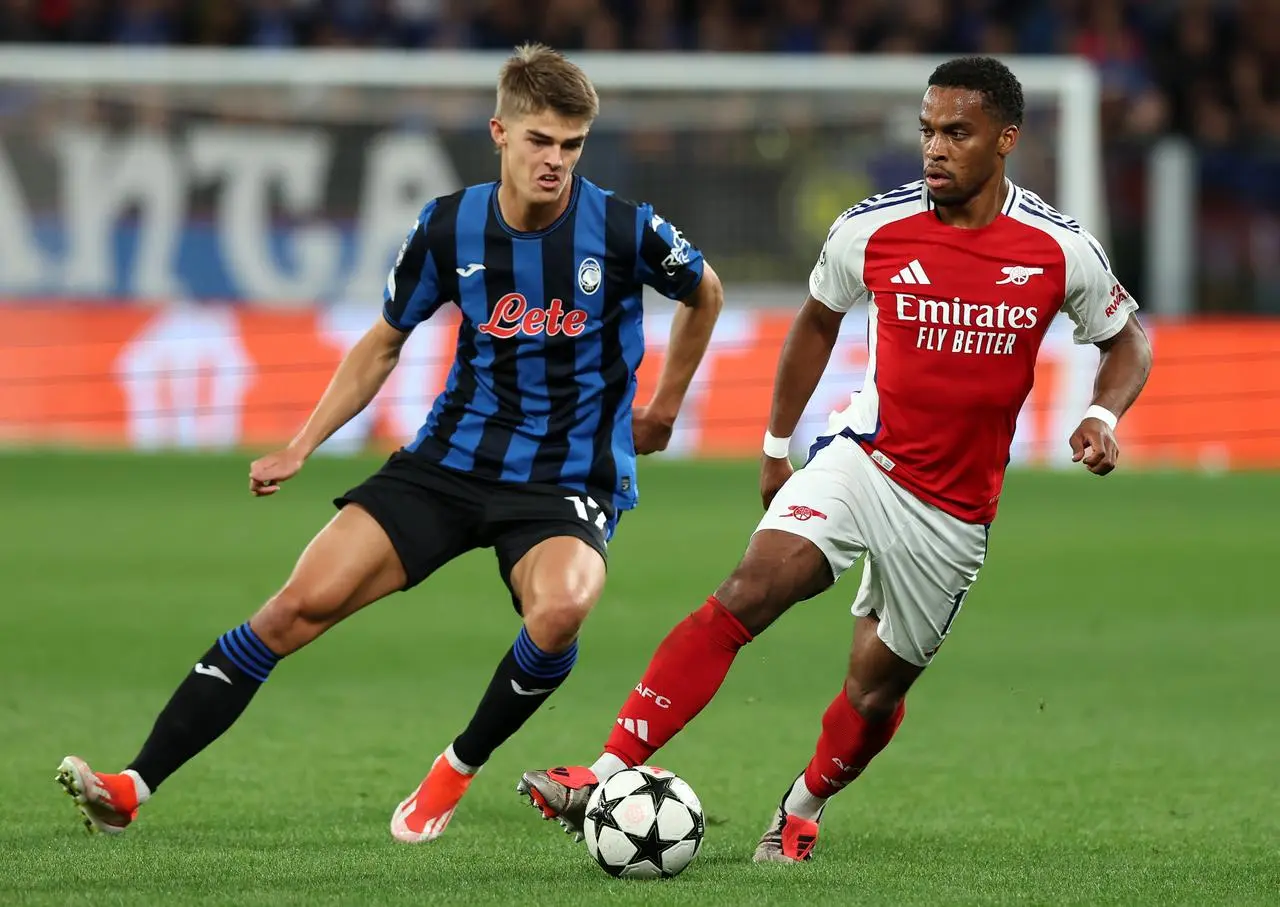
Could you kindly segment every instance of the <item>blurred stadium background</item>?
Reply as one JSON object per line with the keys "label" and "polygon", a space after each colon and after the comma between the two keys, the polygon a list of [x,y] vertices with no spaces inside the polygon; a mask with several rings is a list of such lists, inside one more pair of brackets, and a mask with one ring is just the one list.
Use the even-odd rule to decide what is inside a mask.
{"label": "blurred stadium background", "polygon": [[[0,902],[17,904],[724,903],[1276,904],[1280,880],[1275,574],[1280,494],[1280,0],[186,0],[0,0],[0,609]],[[1104,481],[1067,469],[1067,436],[1088,403],[1097,351],[1072,347],[1062,318],[1050,333],[1018,434],[990,563],[893,746],[825,817],[818,861],[801,873],[771,874],[744,863],[782,787],[809,755],[820,717],[844,668],[853,576],[755,641],[697,725],[661,753],[701,794],[712,822],[700,861],[671,886],[617,886],[510,796],[515,777],[528,767],[589,758],[658,639],[724,577],[759,514],[754,473],[778,348],[829,222],[843,207],[919,174],[916,115],[924,81],[937,59],[969,50],[1007,54],[1029,89],[1029,114],[1012,175],[1100,235],[1153,340],[1157,364],[1146,393],[1120,427],[1123,469]],[[281,668],[235,730],[169,782],[122,841],[81,841],[70,807],[47,779],[69,750],[110,771],[126,763],[192,657],[276,590],[304,542],[333,513],[329,502],[417,429],[451,360],[456,324],[443,315],[418,329],[381,397],[280,495],[262,503],[243,491],[249,456],[292,436],[347,347],[378,315],[385,273],[424,200],[498,173],[486,130],[498,63],[527,37],[571,51],[598,83],[604,104],[580,171],[624,195],[651,202],[703,249],[725,280],[728,306],[670,452],[642,466],[643,505],[623,523],[576,675],[478,778],[446,838],[424,850],[389,845],[388,814],[467,717],[516,626],[488,553],[467,555],[412,593],[357,618]],[[803,446],[863,376],[863,318],[853,317],[796,441]],[[659,369],[672,305],[658,298],[648,309],[645,384]]]}
{"label": "blurred stadium background", "polygon": [[[1030,113],[1013,176],[1098,233],[1154,336],[1159,364],[1143,403],[1122,426],[1127,460],[1186,466],[1280,466],[1280,1],[901,0],[897,2],[553,0],[215,0],[7,0],[1,14],[0,126],[0,440],[44,445],[101,444],[146,448],[264,446],[290,436],[345,348],[376,313],[382,281],[406,228],[425,199],[497,174],[487,135],[494,72],[504,51],[529,36],[578,53],[600,83],[605,106],[580,170],[626,196],[650,201],[701,247],[725,278],[730,309],[682,424],[676,453],[750,456],[756,449],[778,342],[830,219],[850,203],[918,175],[914,115],[932,56],[974,51],[1016,54],[1031,95]],[[440,386],[452,349],[453,325],[445,317],[415,335],[402,368],[370,413],[333,440],[328,450],[394,445],[413,431]],[[1094,351],[1072,350],[1061,328],[1049,337],[1037,387],[1019,429],[1015,461],[1062,464],[1065,437],[1088,398]],[[856,318],[801,434],[804,444],[862,375]],[[670,306],[653,305],[646,382],[659,365]]]}

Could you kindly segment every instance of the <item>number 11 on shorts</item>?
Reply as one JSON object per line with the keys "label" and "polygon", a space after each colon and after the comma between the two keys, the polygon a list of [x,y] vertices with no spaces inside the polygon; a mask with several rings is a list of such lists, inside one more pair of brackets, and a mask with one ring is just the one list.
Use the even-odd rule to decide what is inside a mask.
{"label": "number 11 on shorts", "polygon": [[[585,521],[593,522],[597,529],[604,532],[606,523],[606,515],[594,499],[589,496],[585,498],[576,496],[566,496],[566,500],[574,504],[578,517]],[[596,516],[592,519],[591,512],[595,512]]]}

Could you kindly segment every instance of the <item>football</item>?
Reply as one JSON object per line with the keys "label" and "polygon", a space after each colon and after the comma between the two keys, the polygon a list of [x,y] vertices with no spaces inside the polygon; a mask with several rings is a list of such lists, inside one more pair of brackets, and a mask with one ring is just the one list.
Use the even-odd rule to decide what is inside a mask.
{"label": "football", "polygon": [[688,784],[671,772],[656,767],[639,766],[615,774],[595,790],[588,802],[583,832],[589,853],[607,873],[616,877],[633,878],[671,878],[683,871],[699,853],[705,832],[705,820],[699,799]]}

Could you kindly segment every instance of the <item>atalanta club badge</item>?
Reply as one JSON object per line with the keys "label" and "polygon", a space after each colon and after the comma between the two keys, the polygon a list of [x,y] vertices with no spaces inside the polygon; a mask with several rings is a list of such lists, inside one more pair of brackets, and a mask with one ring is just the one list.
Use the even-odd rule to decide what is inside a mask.
{"label": "atalanta club badge", "polygon": [[601,266],[595,258],[587,258],[582,261],[578,270],[578,283],[581,290],[588,295],[595,294],[601,285]]}

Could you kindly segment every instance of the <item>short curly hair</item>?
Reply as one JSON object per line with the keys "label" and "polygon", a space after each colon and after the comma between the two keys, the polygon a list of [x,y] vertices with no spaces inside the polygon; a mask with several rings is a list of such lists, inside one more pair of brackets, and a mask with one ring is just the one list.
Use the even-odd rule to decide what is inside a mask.
{"label": "short curly hair", "polygon": [[957,88],[981,92],[984,97],[984,108],[992,115],[1006,125],[1022,126],[1025,104],[1022,86],[1011,70],[996,58],[983,56],[973,56],[953,59],[938,66],[929,77],[928,85],[949,88]]}

